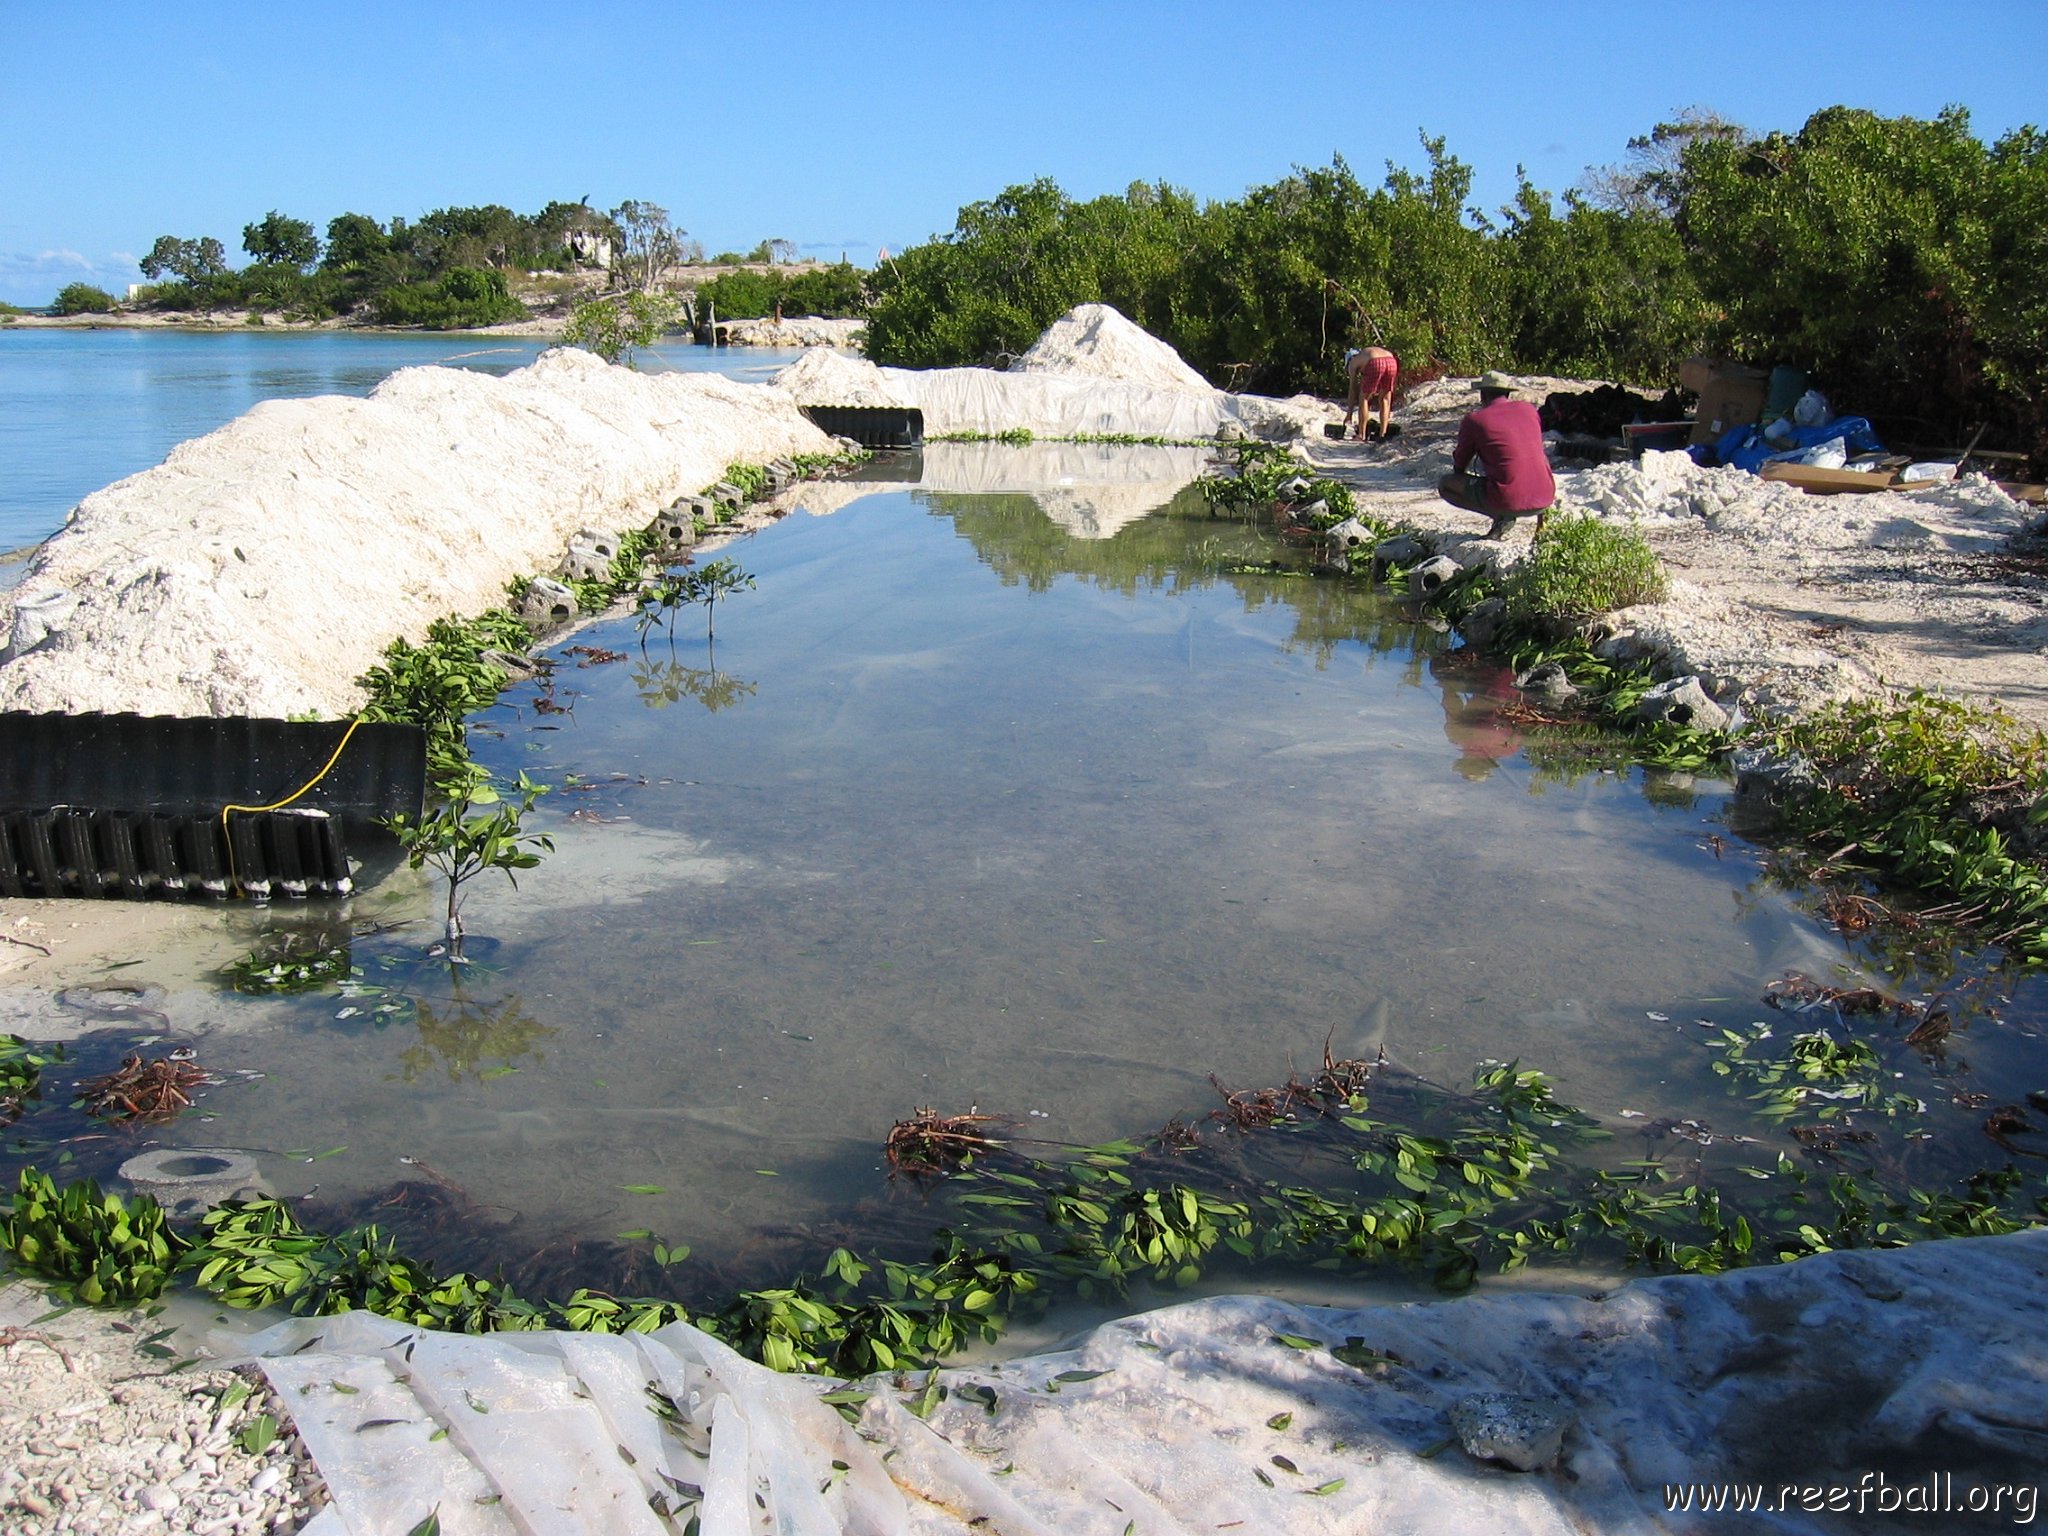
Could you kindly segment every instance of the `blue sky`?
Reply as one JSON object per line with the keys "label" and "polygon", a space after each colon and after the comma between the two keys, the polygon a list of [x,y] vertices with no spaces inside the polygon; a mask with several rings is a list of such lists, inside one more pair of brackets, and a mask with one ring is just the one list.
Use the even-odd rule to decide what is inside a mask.
{"label": "blue sky", "polygon": [[1476,173],[1474,202],[1491,209],[1511,195],[1517,163],[1558,192],[1676,109],[1703,105],[1754,129],[1795,128],[1816,108],[1839,103],[1922,117],[1961,103],[1984,138],[2048,116],[2039,70],[2048,53],[2048,0],[1832,3],[1550,4],[1037,3],[675,3],[377,0],[152,5],[0,0],[0,300],[40,305],[70,280],[121,289],[156,235],[217,236],[239,263],[242,227],[273,208],[319,225],[343,211],[412,218],[432,207],[496,202],[527,213],[556,197],[609,207],[629,197],[657,201],[712,252],[787,237],[809,254],[858,262],[950,229],[958,206],[1043,174],[1082,197],[1159,179],[1219,199],[1340,153],[1372,181],[1389,161],[1419,165],[1418,131],[1441,134]]}

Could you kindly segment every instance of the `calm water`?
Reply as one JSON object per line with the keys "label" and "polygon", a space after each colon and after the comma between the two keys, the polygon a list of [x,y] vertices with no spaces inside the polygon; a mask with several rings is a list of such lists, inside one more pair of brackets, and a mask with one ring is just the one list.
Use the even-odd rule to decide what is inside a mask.
{"label": "calm water", "polygon": [[[1620,1133],[1683,1117],[1764,1135],[1712,1070],[1708,1028],[1764,1018],[1763,989],[1790,968],[1823,978],[1883,971],[1803,913],[1724,832],[1722,782],[1592,770],[1528,742],[1496,713],[1509,688],[1381,594],[1300,576],[1229,574],[1276,552],[1268,532],[1214,516],[1181,486],[1200,464],[1166,450],[977,446],[876,462],[862,481],[811,488],[800,511],[730,549],[758,585],[719,605],[715,650],[692,612],[667,637],[608,620],[555,646],[552,679],[516,689],[474,723],[478,755],[557,786],[533,820],[557,848],[518,884],[480,879],[466,906],[477,962],[460,974],[423,958],[442,899],[428,879],[389,870],[344,911],[222,909],[123,959],[108,983],[170,983],[170,1031],[231,1081],[155,1139],[253,1150],[274,1189],[388,1220],[394,1182],[447,1199],[429,1250],[443,1262],[531,1261],[559,1283],[604,1279],[617,1234],[644,1230],[695,1246],[692,1276],[764,1279],[918,1208],[878,1166],[888,1128],[920,1106],[1001,1114],[1054,1145],[1142,1135],[1216,1104],[1216,1087],[1271,1086],[1336,1054],[1374,1054],[1453,1085],[1483,1059],[1520,1058]],[[101,400],[131,446],[97,484],[268,393],[368,389],[385,368],[462,344],[409,338],[0,335],[0,388],[85,442],[79,401]],[[1948,1107],[1944,1073],[1965,1069],[2003,1102],[2048,1076],[2037,1005],[2024,994],[1939,1063],[1900,1060],[1910,1084],[1970,1136],[1983,1111]],[[350,935],[360,986],[284,1000],[181,987],[283,931]],[[75,1169],[108,1176],[138,1139],[77,1143]],[[674,364],[766,368],[774,359],[689,351]],[[130,1033],[95,1048],[110,1066]]]}
{"label": "calm water", "polygon": [[[47,538],[85,494],[160,463],[175,444],[218,428],[262,400],[325,394],[365,395],[394,370],[437,363],[502,374],[532,361],[546,345],[543,341],[471,336],[242,331],[192,333],[117,329],[70,331],[0,327],[0,555]],[[713,370],[741,377],[764,377],[799,354],[761,349],[710,349],[677,342],[653,349],[640,363],[647,369]]]}
{"label": "calm water", "polygon": [[[1624,1133],[1632,1116],[1742,1120],[1712,1068],[1700,1022],[1743,1024],[1787,967],[1823,976],[1855,957],[1715,841],[1725,785],[1532,765],[1520,736],[1494,716],[1502,681],[1447,654],[1445,638],[1353,585],[1217,571],[1271,551],[1266,536],[1155,486],[1157,508],[1104,537],[1077,537],[1053,517],[1093,494],[1129,512],[1139,493],[1077,485],[1070,464],[1039,496],[881,485],[860,499],[845,485],[733,549],[758,586],[719,607],[715,651],[694,614],[643,647],[626,622],[577,634],[549,685],[520,688],[477,723],[479,755],[557,785],[538,819],[558,848],[518,886],[480,880],[466,908],[480,961],[459,979],[411,963],[435,932],[436,891],[399,875],[354,904],[351,918],[406,926],[355,945],[371,994],[277,1001],[220,996],[205,1017],[207,1064],[267,1075],[217,1092],[167,1140],[254,1148],[279,1191],[364,1203],[421,1169],[472,1203],[444,1253],[559,1257],[647,1228],[737,1275],[777,1237],[814,1260],[816,1244],[859,1237],[858,1207],[888,1195],[877,1152],[891,1124],[920,1106],[1001,1113],[1055,1143],[1139,1135],[1214,1106],[1212,1085],[1270,1086],[1336,1052],[1374,1053],[1455,1085],[1482,1059],[1518,1057]],[[219,958],[308,914],[226,914]],[[1976,1039],[1979,1066],[2024,1072],[2034,1040]],[[1044,473],[1023,454],[1008,480]]]}

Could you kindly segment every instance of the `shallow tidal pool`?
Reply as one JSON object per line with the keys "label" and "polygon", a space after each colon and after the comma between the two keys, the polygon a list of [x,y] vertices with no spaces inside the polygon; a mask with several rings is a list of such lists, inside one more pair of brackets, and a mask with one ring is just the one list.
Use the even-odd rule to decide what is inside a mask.
{"label": "shallow tidal pool", "polygon": [[[1207,1115],[1223,1090],[1275,1085],[1335,1057],[1375,1058],[1456,1087],[1483,1061],[1517,1059],[1623,1137],[1675,1120],[1765,1135],[1714,1069],[1714,1032],[1760,1019],[1765,987],[1790,970],[1829,980],[1869,963],[1760,874],[1760,860],[1723,827],[1724,781],[1602,769],[1529,743],[1496,713],[1510,690],[1414,612],[1360,584],[1234,568],[1300,560],[1265,529],[1216,514],[1184,482],[1202,466],[1191,452],[939,446],[799,497],[792,515],[724,550],[756,583],[716,606],[714,644],[699,609],[643,636],[629,617],[599,621],[549,647],[553,669],[474,721],[473,748],[491,768],[555,786],[531,820],[556,846],[516,887],[491,874],[469,888],[472,963],[456,971],[422,953],[437,936],[439,894],[426,878],[394,870],[344,912],[226,913],[223,937],[353,932],[354,983],[292,998],[217,996],[198,1045],[205,1066],[237,1075],[152,1140],[251,1149],[276,1191],[391,1224],[441,1262],[502,1263],[555,1293],[608,1279],[645,1234],[695,1250],[679,1286],[769,1279],[840,1244],[916,1226],[923,1192],[887,1178],[880,1152],[892,1124],[920,1108],[999,1115],[1051,1153]],[[2013,999],[1969,1040],[1979,1073],[2017,1082],[2039,1062],[2038,1038]],[[82,1144],[79,1166],[104,1174],[138,1139]]]}

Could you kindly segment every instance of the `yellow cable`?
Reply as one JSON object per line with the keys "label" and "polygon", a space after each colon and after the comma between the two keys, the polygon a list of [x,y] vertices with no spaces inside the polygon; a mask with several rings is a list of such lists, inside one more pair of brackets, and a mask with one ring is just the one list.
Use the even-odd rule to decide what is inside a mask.
{"label": "yellow cable", "polygon": [[316,786],[334,767],[358,727],[365,722],[366,717],[359,715],[352,721],[331,756],[316,774],[291,795],[267,805],[225,805],[220,816],[226,852],[230,889],[240,887],[235,868],[232,842],[228,827],[229,812],[259,813],[280,809],[294,802]]}

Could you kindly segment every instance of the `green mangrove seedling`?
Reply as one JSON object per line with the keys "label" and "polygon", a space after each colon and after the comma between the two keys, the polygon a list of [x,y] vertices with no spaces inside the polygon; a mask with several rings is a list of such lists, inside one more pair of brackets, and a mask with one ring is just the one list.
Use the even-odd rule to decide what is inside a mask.
{"label": "green mangrove seedling", "polygon": [[598,298],[577,306],[563,334],[564,343],[592,351],[609,363],[632,365],[633,350],[651,346],[677,322],[676,303],[666,295],[636,292]]}
{"label": "green mangrove seedling", "polygon": [[721,597],[755,587],[754,578],[731,559],[721,558],[699,567],[694,565],[663,573],[646,591],[639,620],[643,643],[647,629],[664,620],[672,638],[676,610],[684,605],[704,605],[707,618],[707,644],[714,638],[714,606]]}
{"label": "green mangrove seedling", "polygon": [[553,851],[551,837],[523,830],[522,818],[550,788],[520,773],[508,801],[483,767],[468,761],[449,767],[437,783],[442,803],[419,818],[395,816],[385,824],[405,846],[412,869],[431,865],[447,878],[446,936],[451,960],[461,962],[463,934],[460,911],[463,884],[489,869],[501,869],[516,886],[516,871],[536,866],[543,851]]}

